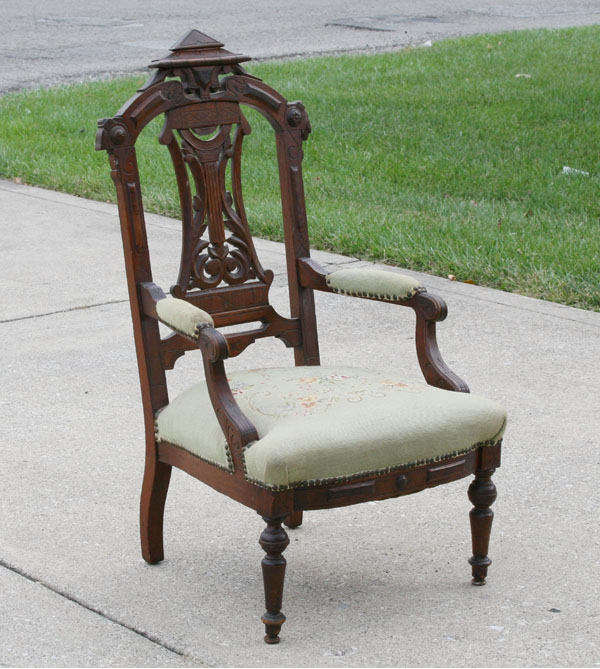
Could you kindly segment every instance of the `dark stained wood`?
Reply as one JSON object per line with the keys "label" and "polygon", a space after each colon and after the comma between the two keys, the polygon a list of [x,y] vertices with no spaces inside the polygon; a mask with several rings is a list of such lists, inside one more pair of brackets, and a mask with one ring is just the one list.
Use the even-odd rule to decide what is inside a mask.
{"label": "dark stained wood", "polygon": [[[467,384],[448,368],[442,357],[437,344],[436,335],[436,322],[445,320],[447,313],[446,303],[439,297],[422,291],[410,299],[402,299],[388,302],[402,306],[410,307],[416,314],[416,346],[418,360],[423,374],[428,384],[444,389],[463,392],[470,392]],[[297,260],[299,280],[302,286],[326,292],[334,292],[327,284],[326,280],[327,272],[318,262],[308,257],[302,257]],[[377,297],[357,296],[363,299],[378,301]]]}
{"label": "dark stained wood", "polygon": [[[468,454],[444,461],[444,465],[448,467],[444,478],[434,475],[442,463],[435,463],[395,470],[385,474],[356,477],[344,484],[334,483],[294,489],[294,508],[307,510],[340,507],[362,502],[413,494],[422,490],[463,478],[473,473],[477,465],[479,448]],[[481,448],[499,449],[498,445]]]}
{"label": "dark stained wood", "polygon": [[[311,259],[302,171],[303,145],[310,133],[309,117],[300,101],[291,102],[240,66],[249,58],[224,50],[222,44],[198,31],[191,31],[174,46],[171,54],[151,63],[156,72],[112,118],[100,120],[96,148],[107,151],[117,194],[145,422],[146,456],[140,511],[142,555],[150,564],[163,560],[163,517],[172,466],[176,467],[259,513],[268,523],[259,540],[266,554],[263,562],[266,608],[263,618],[267,643],[277,643],[285,616],[280,612],[286,561],[282,554],[289,541],[282,522],[290,528],[301,526],[304,510],[323,509],[406,495],[476,474],[469,490],[473,544],[472,570],[475,583],[483,583],[490,563],[487,553],[495,488],[489,477],[500,464],[500,445],[482,447],[444,461],[280,491],[269,490],[246,479],[243,450],[260,435],[234,399],[225,371],[224,360],[238,355],[259,338],[276,337],[293,350],[296,365],[320,365],[314,290],[330,292],[323,267]],[[160,115],[165,120],[159,138],[171,158],[178,189],[182,224],[181,255],[171,294],[211,313],[215,327],[204,328],[196,339],[175,332],[161,339],[155,304],[166,297],[162,288],[153,283],[135,144],[144,128]],[[253,108],[269,121],[274,133],[279,175],[291,318],[285,318],[272,307],[268,297],[274,274],[260,264],[252,238],[242,190],[242,148],[250,129],[243,108]],[[169,403],[166,373],[182,355],[200,348],[210,400],[232,456],[229,471],[215,466],[173,444],[155,441],[154,424],[156,412]],[[446,306],[442,299],[423,291],[408,300],[398,300],[395,304],[412,308],[416,318],[416,355],[427,383],[453,391],[468,392],[468,386],[445,365],[436,342],[436,324],[446,317]],[[221,332],[218,328],[245,325],[243,331]]]}
{"label": "dark stained wood", "polygon": [[160,441],[157,445],[158,456],[161,462],[165,462],[186,472],[222,493],[246,506],[255,510],[261,515],[288,515],[293,507],[293,490],[273,492],[263,487],[255,485],[248,481],[200,459],[175,445]]}
{"label": "dark stained wood", "polygon": [[158,563],[164,559],[163,539],[163,524],[164,510],[171,474],[172,467],[167,464],[156,459],[147,459],[142,488],[140,511],[140,529],[143,559],[150,564]]}
{"label": "dark stained wood", "polygon": [[461,392],[469,392],[469,388],[466,383],[451,370],[444,362],[438,347],[436,336],[436,323],[445,319],[447,314],[447,307],[442,298],[426,293],[418,293],[411,301],[411,307],[415,310],[416,320],[416,330],[415,334],[417,355],[421,370],[428,384],[444,389]]}
{"label": "dark stained wood", "polygon": [[336,500],[342,504],[352,504],[362,500],[371,500],[375,486],[375,480],[368,480],[357,483],[343,485],[327,489],[328,500]]}
{"label": "dark stained wood", "polygon": [[498,468],[501,464],[501,449],[499,445],[498,447],[482,448],[478,449],[479,456],[476,470],[485,470]]}
{"label": "dark stained wood", "polygon": [[[280,340],[286,347],[300,346],[302,339],[299,320],[285,318],[276,313],[271,306],[245,310],[242,315],[235,312],[213,315],[216,327],[221,327],[256,322],[258,326],[241,332],[231,333],[225,333],[224,336],[228,343],[229,357],[237,356],[258,339],[266,337],[274,337]],[[165,369],[172,369],[176,360],[187,351],[196,348],[195,342],[190,340],[179,334],[173,333],[161,341],[161,352]]]}
{"label": "dark stained wood", "polygon": [[289,529],[294,529],[302,525],[303,519],[303,511],[294,511],[288,515],[284,523]]}
{"label": "dark stained wood", "polygon": [[259,543],[267,555],[262,560],[262,566],[265,596],[265,602],[266,610],[261,619],[265,626],[265,641],[270,644],[275,644],[280,642],[279,633],[282,625],[286,619],[285,615],[281,612],[286,564],[283,552],[289,544],[289,539],[287,533],[281,525],[283,517],[268,518],[264,517],[267,526],[260,536]]}
{"label": "dark stained wood", "polygon": [[469,499],[473,505],[470,515],[473,554],[469,561],[472,567],[472,584],[477,585],[484,585],[491,560],[488,556],[488,549],[491,530],[494,514],[490,507],[497,498],[496,488],[491,479],[495,469],[476,470],[475,478],[469,487],[468,492]]}
{"label": "dark stained wood", "polygon": [[254,426],[241,410],[234,398],[229,385],[223,362],[229,355],[227,342],[225,338],[219,331],[212,328],[205,328],[201,333],[199,339],[199,346],[203,354],[204,370],[209,394],[215,413],[228,444],[233,463],[233,476],[244,479],[245,475],[243,457],[243,449],[250,443],[259,439],[258,434]]}
{"label": "dark stained wood", "polygon": [[363,499],[344,498],[339,494],[330,495],[331,488],[338,491],[345,486],[340,483],[325,484],[274,492],[238,478],[224,470],[205,462],[175,445],[162,442],[157,445],[160,461],[176,466],[230,497],[256,510],[260,515],[278,515],[286,512],[292,518],[298,518],[293,514],[299,511],[333,508],[361,502],[413,494],[429,488],[463,478],[476,472],[482,452],[492,451],[498,454],[501,446],[484,446],[465,455],[444,461],[444,464],[462,463],[460,467],[449,467],[448,471],[453,473],[440,480],[430,476],[430,472],[438,467],[440,463],[428,464],[396,470],[383,474],[352,478],[346,485],[351,486],[367,481],[373,481],[370,494]]}
{"label": "dark stained wood", "polygon": [[464,474],[466,467],[466,460],[463,458],[450,463],[446,463],[435,466],[429,468],[427,478],[428,482],[444,483],[455,479],[457,474]]}
{"label": "dark stained wood", "polygon": [[196,306],[212,314],[217,320],[220,314],[227,314],[238,312],[243,315],[245,310],[269,306],[268,290],[273,278],[272,272],[268,271],[264,273],[267,279],[265,283],[252,281],[241,285],[219,287],[211,290],[189,292],[185,295],[187,300]]}

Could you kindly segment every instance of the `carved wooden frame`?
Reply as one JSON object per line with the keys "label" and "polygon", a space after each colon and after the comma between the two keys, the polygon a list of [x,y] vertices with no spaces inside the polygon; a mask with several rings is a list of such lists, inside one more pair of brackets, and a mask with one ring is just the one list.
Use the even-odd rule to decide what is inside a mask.
{"label": "carved wooden frame", "polygon": [[[302,175],[302,145],[311,130],[303,103],[289,101],[239,65],[249,58],[225,51],[222,44],[194,30],[173,46],[171,54],[153,63],[156,73],[112,118],[100,120],[96,149],[107,150],[117,193],[144,413],[146,440],[146,461],[141,500],[141,534],[143,558],[151,564],[163,560],[163,514],[172,466],[178,467],[232,498],[256,510],[268,524],[259,541],[267,554],[263,561],[267,610],[263,618],[267,642],[276,644],[284,617],[280,609],[286,558],[281,555],[288,542],[282,522],[293,528],[301,524],[303,510],[329,508],[405,495],[475,474],[469,493],[472,503],[473,583],[483,584],[489,563],[487,552],[495,488],[489,477],[500,463],[500,445],[483,446],[437,463],[427,463],[345,481],[279,491],[271,490],[249,481],[245,476],[243,448],[258,438],[257,431],[236,403],[227,380],[223,360],[238,355],[256,339],[274,335],[294,350],[295,365],[320,365],[313,290],[329,291],[325,271],[310,256]],[[182,257],[178,279],[171,291],[174,296],[185,299],[213,315],[215,326],[203,328],[197,339],[174,333],[161,340],[155,306],[166,294],[153,283],[135,148],[136,139],[147,124],[162,113],[167,118],[159,140],[169,148],[178,182],[183,222]],[[253,107],[270,122],[276,138],[291,313],[290,319],[280,316],[267,301],[273,274],[260,265],[248,230],[242,198],[239,152],[243,136],[249,132],[239,106]],[[165,369],[172,369],[178,357],[195,347],[201,350],[210,398],[232,454],[232,473],[203,461],[175,445],[155,440],[155,413],[169,402]],[[468,393],[468,386],[444,364],[436,342],[436,323],[446,317],[446,306],[442,299],[421,291],[410,299],[396,301],[396,305],[410,307],[416,314],[416,346],[419,365],[428,384],[449,390]],[[223,166],[232,159],[233,198],[221,188]],[[260,327],[222,335],[218,327],[260,321]],[[199,199],[192,197],[185,162],[190,164]],[[229,250],[224,230],[227,226],[233,236],[234,253]],[[214,130],[216,135],[202,144],[196,129],[205,135]],[[174,130],[182,135],[182,150],[174,139]],[[237,129],[231,142],[231,128],[237,123]],[[201,239],[208,228],[210,240]],[[203,268],[213,261],[208,274]]]}

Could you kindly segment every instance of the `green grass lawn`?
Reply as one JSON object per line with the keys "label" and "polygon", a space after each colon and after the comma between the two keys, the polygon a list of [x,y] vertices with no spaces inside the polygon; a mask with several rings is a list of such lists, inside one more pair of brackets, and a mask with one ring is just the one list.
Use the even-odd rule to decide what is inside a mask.
{"label": "green grass lawn", "polygon": [[[597,80],[600,57],[600,26],[574,29],[533,31],[471,37],[437,43],[432,47],[378,55],[330,57],[250,65],[249,69],[291,99],[303,99],[314,129],[305,149],[304,173],[312,246],[468,281],[600,311],[600,208],[599,187],[600,87]],[[96,120],[113,114],[136,88],[140,79],[128,79],[13,94],[0,99],[0,176],[100,200],[115,201],[106,155],[93,150]],[[266,123],[251,112],[252,135],[247,139],[245,165],[245,196],[251,226],[256,235],[280,240],[282,234],[274,165],[265,166],[264,156],[274,157],[272,138]],[[140,137],[145,209],[177,217],[178,202],[166,149],[157,144],[158,125],[153,125]],[[561,174],[564,165],[589,172],[590,176]]]}

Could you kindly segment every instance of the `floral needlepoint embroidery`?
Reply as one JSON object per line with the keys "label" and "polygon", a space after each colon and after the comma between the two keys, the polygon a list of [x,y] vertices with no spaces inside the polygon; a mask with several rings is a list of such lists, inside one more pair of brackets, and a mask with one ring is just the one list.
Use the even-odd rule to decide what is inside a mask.
{"label": "floral needlepoint embroidery", "polygon": [[342,381],[350,379],[352,377],[342,374],[330,374],[326,379],[333,382],[338,381]]}
{"label": "floral needlepoint embroidery", "polygon": [[383,380],[382,383],[383,384],[394,387],[399,387],[397,388],[404,387],[408,387],[408,384],[400,382],[389,380]]}
{"label": "floral needlepoint embroidery", "polygon": [[346,397],[347,401],[352,402],[361,402],[363,398],[363,396],[365,392],[364,390],[353,390],[346,393]]}
{"label": "floral needlepoint embroidery", "polygon": [[245,378],[229,377],[232,393],[242,408],[248,406],[260,414],[279,421],[292,416],[314,416],[327,413],[347,403],[359,404],[384,398],[395,393],[419,393],[424,392],[420,386],[389,378],[385,373],[366,375],[354,373],[349,368],[336,371],[324,370],[318,367],[310,369],[312,375],[296,376],[293,371],[283,369],[276,372],[280,378],[279,392],[275,395],[264,389],[271,383],[269,370],[252,370],[244,372]]}
{"label": "floral needlepoint embroidery", "polygon": [[307,397],[302,397],[298,398],[302,406],[308,409],[312,408],[316,406],[319,400],[315,397],[314,396],[311,396]]}

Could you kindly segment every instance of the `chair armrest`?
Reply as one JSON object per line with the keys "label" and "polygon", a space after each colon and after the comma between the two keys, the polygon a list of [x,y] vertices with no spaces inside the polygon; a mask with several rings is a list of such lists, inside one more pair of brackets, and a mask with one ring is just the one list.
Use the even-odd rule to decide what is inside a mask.
{"label": "chair armrest", "polygon": [[214,322],[212,318],[208,313],[186,301],[176,298],[166,298],[159,300],[156,304],[156,313],[158,320],[168,326],[175,331],[197,341],[203,328],[214,327]]}
{"label": "chair armrest", "polygon": [[387,271],[367,269],[340,269],[327,274],[325,280],[328,287],[335,293],[351,296],[362,297],[386,301],[400,301],[409,300],[417,294],[427,290],[417,280],[405,275]]}
{"label": "chair armrest", "polygon": [[158,320],[176,332],[198,343],[200,332],[205,328],[214,326],[214,322],[210,314],[182,299],[167,297],[162,289],[153,282],[143,282],[140,286],[141,297],[144,313]]}
{"label": "chair armrest", "polygon": [[235,400],[228,381],[223,361],[229,356],[229,351],[226,338],[217,330],[209,326],[201,330],[198,339],[198,346],[202,351],[206,381],[210,399],[218,421],[224,434],[232,456],[234,475],[239,478],[245,478],[245,471],[243,453],[245,446],[259,439],[256,428],[243,412]]}
{"label": "chair armrest", "polygon": [[231,452],[235,475],[244,478],[243,447],[259,438],[255,427],[242,411],[235,400],[230,388],[223,361],[229,357],[229,349],[226,338],[214,326],[213,318],[208,313],[181,299],[167,297],[161,288],[152,282],[146,282],[139,285],[144,313],[162,322],[178,333],[194,341],[202,353],[206,380],[210,399],[218,421],[222,429]]}
{"label": "chair armrest", "polygon": [[393,302],[401,304],[406,303],[420,293],[427,293],[426,288],[417,280],[409,276],[390,271],[366,269],[341,269],[328,272],[317,262],[310,258],[299,258],[298,263],[298,268],[301,285],[308,288],[350,296],[376,300]]}
{"label": "chair armrest", "polygon": [[445,364],[438,347],[436,336],[436,323],[445,319],[447,314],[447,308],[443,299],[430,293],[416,280],[405,275],[380,270],[358,269],[345,269],[328,272],[314,260],[309,258],[300,258],[297,262],[298,273],[301,285],[305,288],[380,301],[386,301],[413,309],[416,316],[415,342],[419,365],[427,383],[440,388],[461,392],[469,392],[468,385]]}

